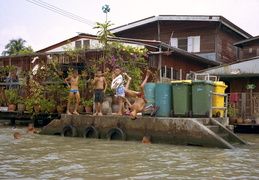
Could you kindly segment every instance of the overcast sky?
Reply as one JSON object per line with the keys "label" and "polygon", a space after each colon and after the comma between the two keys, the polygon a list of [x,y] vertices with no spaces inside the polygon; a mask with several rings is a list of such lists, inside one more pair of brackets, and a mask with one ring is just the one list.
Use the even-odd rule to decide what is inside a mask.
{"label": "overcast sky", "polygon": [[[105,22],[106,15],[102,11],[102,6],[108,4],[111,10],[108,14],[108,20],[112,21],[115,25],[112,27],[115,27],[155,15],[219,15],[223,16],[247,32],[254,36],[259,35],[259,0],[156,0],[158,1],[152,0],[40,0],[89,20],[89,22]],[[85,24],[53,12],[42,7],[36,5],[30,2],[37,0],[0,0],[0,54],[4,50],[4,46],[12,39],[22,38],[27,41],[26,46],[31,45],[35,51],[39,50],[69,38],[77,35],[77,32],[82,32],[96,34],[96,30],[92,30],[93,26],[89,23]]]}

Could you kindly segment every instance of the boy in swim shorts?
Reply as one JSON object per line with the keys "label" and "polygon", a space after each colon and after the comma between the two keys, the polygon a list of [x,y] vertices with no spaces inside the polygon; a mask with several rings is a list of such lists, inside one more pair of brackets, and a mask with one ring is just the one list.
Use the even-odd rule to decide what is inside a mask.
{"label": "boy in swim shorts", "polygon": [[[66,113],[69,115],[71,115],[71,112],[69,110],[72,99],[73,101],[74,95],[76,98],[76,103],[75,108],[73,112],[73,114],[78,115],[80,114],[77,111],[80,101],[80,96],[78,88],[78,80],[79,82],[78,72],[77,70],[73,70],[73,76],[68,76],[70,77],[65,78],[65,81],[69,89],[70,89],[68,102],[67,105],[67,109]],[[67,82],[70,81],[70,83]]]}
{"label": "boy in swim shorts", "polygon": [[[104,115],[102,113],[102,108],[104,95],[106,91],[107,85],[107,83],[105,77],[102,77],[102,73],[101,71],[97,71],[96,76],[91,84],[94,85],[96,85],[96,87],[94,91],[95,97],[95,113],[92,115],[98,115],[98,112],[100,116]],[[97,105],[101,104],[100,105],[100,106]]]}
{"label": "boy in swim shorts", "polygon": [[125,100],[128,104],[131,112],[130,113],[130,117],[133,121],[134,120],[137,118],[137,113],[142,112],[145,107],[147,103],[145,96],[144,86],[145,86],[149,77],[151,73],[151,71],[149,70],[147,70],[145,78],[140,87],[142,87],[141,88],[140,92],[135,91],[131,90],[129,90],[129,85],[131,81],[131,76],[130,78],[127,74],[125,75],[128,79],[125,89],[125,93],[130,96],[134,98],[135,98],[135,102],[132,104],[130,103],[128,99],[123,96],[117,95],[120,97]]}
{"label": "boy in swim shorts", "polygon": [[124,97],[125,95],[123,82],[123,78],[121,74],[121,69],[117,67],[116,69],[115,67],[113,74],[112,73],[112,78],[113,80],[111,85],[111,89],[116,89],[116,95],[115,95],[118,99],[119,105],[119,109],[117,114],[115,115],[117,116],[121,116],[122,114],[122,112],[124,108],[123,102],[121,97]]}

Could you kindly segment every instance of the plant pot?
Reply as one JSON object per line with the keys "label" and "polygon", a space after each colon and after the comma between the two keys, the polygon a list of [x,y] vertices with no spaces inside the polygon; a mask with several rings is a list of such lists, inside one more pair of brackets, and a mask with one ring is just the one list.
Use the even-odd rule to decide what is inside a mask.
{"label": "plant pot", "polygon": [[93,111],[93,107],[91,106],[85,106],[85,109],[86,113],[92,113]]}
{"label": "plant pot", "polygon": [[83,113],[85,110],[86,109],[82,106],[78,106],[78,113]]}
{"label": "plant pot", "polygon": [[8,106],[8,110],[11,111],[15,111],[16,109],[16,105],[14,104],[9,104]]}
{"label": "plant pot", "polygon": [[40,112],[40,107],[41,106],[37,105],[32,106],[34,107],[34,112]]}
{"label": "plant pot", "polygon": [[229,122],[232,123],[236,123],[238,118],[236,117],[229,117]]}
{"label": "plant pot", "polygon": [[58,73],[61,77],[64,73],[63,71],[59,71]]}
{"label": "plant pot", "polygon": [[25,111],[25,104],[23,103],[18,103],[17,106],[17,110],[21,112]]}
{"label": "plant pot", "polygon": [[119,104],[112,104],[111,109],[112,109],[112,113],[118,113],[119,109]]}
{"label": "plant pot", "polygon": [[57,112],[59,113],[63,113],[65,111],[65,107],[63,106],[57,106]]}
{"label": "plant pot", "polygon": [[112,97],[112,105],[118,105],[119,104],[118,99],[117,97],[113,96]]}
{"label": "plant pot", "polygon": [[55,113],[57,109],[57,107],[55,105],[53,108],[48,111],[51,113]]}
{"label": "plant pot", "polygon": [[238,124],[242,124],[243,123],[243,119],[241,118],[237,118],[237,122]]}

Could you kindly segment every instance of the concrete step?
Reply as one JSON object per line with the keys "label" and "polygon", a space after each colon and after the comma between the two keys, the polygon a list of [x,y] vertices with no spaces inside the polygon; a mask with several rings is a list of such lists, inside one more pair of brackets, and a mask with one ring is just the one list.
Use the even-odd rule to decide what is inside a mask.
{"label": "concrete step", "polygon": [[[210,119],[208,118],[196,118],[197,122],[198,121],[204,125],[210,125]],[[195,119],[195,118],[194,117],[194,119]]]}
{"label": "concrete step", "polygon": [[223,139],[230,143],[229,140],[229,134],[227,133],[217,133],[217,135],[218,135]]}
{"label": "concrete step", "polygon": [[219,130],[219,126],[217,125],[205,125],[205,126],[215,133],[218,133]]}

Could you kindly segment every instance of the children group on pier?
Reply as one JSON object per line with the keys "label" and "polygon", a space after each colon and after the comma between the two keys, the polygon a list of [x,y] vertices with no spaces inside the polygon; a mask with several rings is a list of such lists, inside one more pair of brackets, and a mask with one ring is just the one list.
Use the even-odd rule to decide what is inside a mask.
{"label": "children group on pier", "polygon": [[[137,113],[142,112],[146,105],[147,101],[145,97],[145,93],[144,88],[151,73],[151,71],[147,69],[146,75],[144,80],[140,86],[140,92],[128,89],[132,78],[125,73],[124,74],[127,79],[127,83],[124,87],[123,78],[121,73],[121,69],[117,67],[113,70],[112,78],[111,89],[116,91],[115,97],[117,97],[119,104],[119,108],[118,112],[115,116],[122,116],[124,109],[124,100],[128,104],[130,111],[130,118],[134,121],[137,117]],[[95,111],[93,115],[98,115],[102,116],[103,115],[102,111],[102,107],[104,96],[106,92],[107,86],[107,82],[101,71],[96,71],[94,81],[90,84],[95,85],[94,96],[95,107]],[[71,102],[76,97],[76,104],[74,109],[73,114],[78,115],[80,114],[77,111],[80,101],[80,94],[78,88],[78,82],[79,80],[78,75],[78,71],[74,69],[73,75],[66,78],[65,81],[67,85],[70,90],[69,95],[69,99],[67,105],[67,109],[66,113],[71,116],[71,112],[69,110]],[[135,98],[135,101],[132,105],[129,101],[125,96],[125,94]]]}

